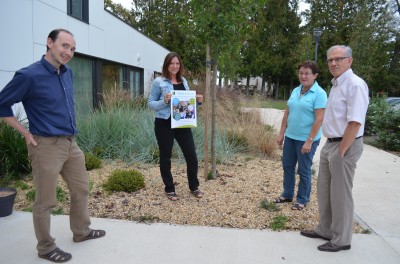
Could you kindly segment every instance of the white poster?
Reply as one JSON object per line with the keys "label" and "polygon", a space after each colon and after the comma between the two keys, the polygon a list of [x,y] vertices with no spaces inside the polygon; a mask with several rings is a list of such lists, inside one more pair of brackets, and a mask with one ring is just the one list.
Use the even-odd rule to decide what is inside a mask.
{"label": "white poster", "polygon": [[171,104],[171,128],[193,128],[197,126],[196,91],[183,91],[180,90],[176,91],[172,91]]}

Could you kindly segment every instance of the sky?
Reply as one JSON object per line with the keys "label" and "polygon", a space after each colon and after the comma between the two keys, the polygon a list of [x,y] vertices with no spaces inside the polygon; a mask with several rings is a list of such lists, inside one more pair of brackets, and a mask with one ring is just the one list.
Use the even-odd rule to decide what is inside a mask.
{"label": "sky", "polygon": [[[132,0],[112,0],[112,2],[120,4],[129,10],[131,9],[132,5]],[[306,9],[308,5],[304,3],[301,0],[300,3],[300,10],[302,10]]]}
{"label": "sky", "polygon": [[118,4],[122,4],[121,5],[129,10],[131,9],[132,5],[132,0],[113,0],[111,1]]}

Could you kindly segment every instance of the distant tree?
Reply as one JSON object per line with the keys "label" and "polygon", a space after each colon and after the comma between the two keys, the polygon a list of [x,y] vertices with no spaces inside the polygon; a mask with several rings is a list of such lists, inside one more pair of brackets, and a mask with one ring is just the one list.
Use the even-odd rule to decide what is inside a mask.
{"label": "distant tree", "polygon": [[298,1],[282,0],[260,0],[255,2],[257,3],[256,11],[251,21],[251,26],[253,29],[247,44],[249,52],[247,58],[251,63],[252,76],[262,76],[263,80],[267,80],[269,85],[274,87],[274,98],[277,99],[281,82],[291,83],[291,79],[295,76],[294,71],[295,66],[298,62],[298,57],[296,53],[297,48],[301,39],[300,25],[301,21],[297,13],[298,5]]}
{"label": "distant tree", "polygon": [[127,23],[133,26],[137,25],[136,24],[135,16],[128,10],[120,4],[115,3],[111,0],[104,0],[104,5],[105,9],[106,9],[114,14],[123,20]]}
{"label": "distant tree", "polygon": [[393,76],[389,69],[390,63],[394,48],[394,44],[395,38],[393,24],[394,22],[393,13],[387,0],[339,0],[335,1],[325,0],[306,0],[310,5],[310,12],[306,13],[307,23],[305,30],[311,35],[313,28],[322,28],[323,32],[320,40],[318,62],[321,70],[320,79],[323,87],[329,87],[331,76],[325,63],[326,57],[326,51],[330,46],[338,44],[349,45],[353,48],[353,54],[354,60],[352,68],[358,74],[368,82],[371,92],[386,91],[394,89],[392,81]]}
{"label": "distant tree", "polygon": [[397,17],[396,22],[397,22],[393,28],[396,29],[395,34],[395,39],[393,51],[391,58],[389,69],[389,73],[391,73],[391,76],[389,78],[390,83],[389,87],[393,89],[390,90],[391,95],[400,96],[400,22],[399,24],[400,16],[400,5],[399,0],[395,0],[394,2],[393,0],[393,9],[396,10],[397,8],[397,12],[399,16]]}

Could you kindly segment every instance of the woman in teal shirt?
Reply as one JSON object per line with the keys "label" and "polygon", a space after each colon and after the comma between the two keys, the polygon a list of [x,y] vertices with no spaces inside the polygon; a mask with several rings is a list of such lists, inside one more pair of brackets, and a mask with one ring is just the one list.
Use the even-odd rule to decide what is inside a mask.
{"label": "woman in teal shirt", "polygon": [[296,200],[292,207],[293,210],[301,210],[306,206],[310,199],[312,170],[312,161],[316,150],[319,144],[322,132],[321,129],[327,98],[326,92],[320,87],[316,81],[318,74],[318,68],[314,61],[305,61],[299,65],[298,77],[301,84],[293,90],[287,104],[277,141],[278,145],[283,148],[283,157],[282,162],[284,171],[283,190],[282,194],[273,201],[277,203],[293,202],[294,193],[296,178],[296,163],[298,168],[297,171],[300,177]]}

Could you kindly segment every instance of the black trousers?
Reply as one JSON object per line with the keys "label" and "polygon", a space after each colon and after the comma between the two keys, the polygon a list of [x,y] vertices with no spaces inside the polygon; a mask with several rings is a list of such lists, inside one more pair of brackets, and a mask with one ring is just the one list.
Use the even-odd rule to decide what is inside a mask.
{"label": "black trousers", "polygon": [[157,139],[160,155],[160,171],[165,187],[165,192],[175,192],[175,188],[171,171],[171,160],[173,144],[175,139],[180,147],[186,160],[188,181],[190,190],[194,191],[198,189],[199,183],[197,176],[198,172],[198,162],[192,132],[190,128],[185,128],[171,129],[171,118],[167,119],[155,118],[155,134]]}

